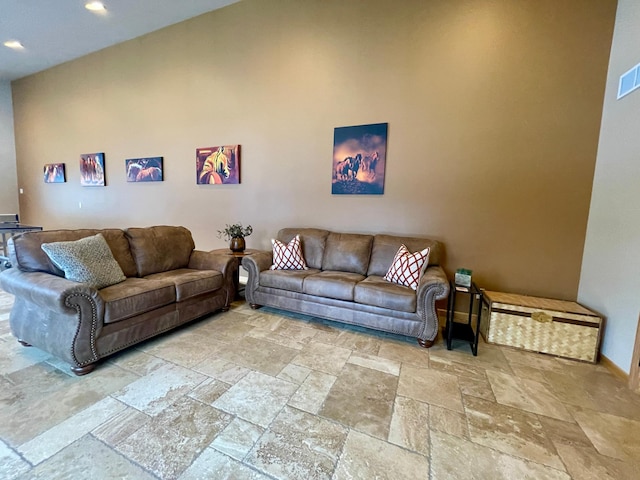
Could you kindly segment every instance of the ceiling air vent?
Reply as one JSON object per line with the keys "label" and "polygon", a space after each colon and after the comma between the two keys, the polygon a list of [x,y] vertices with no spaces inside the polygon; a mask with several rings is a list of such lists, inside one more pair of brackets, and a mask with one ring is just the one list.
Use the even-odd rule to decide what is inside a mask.
{"label": "ceiling air vent", "polygon": [[640,88],[640,63],[625,73],[620,77],[617,99],[619,99],[627,95],[636,89]]}

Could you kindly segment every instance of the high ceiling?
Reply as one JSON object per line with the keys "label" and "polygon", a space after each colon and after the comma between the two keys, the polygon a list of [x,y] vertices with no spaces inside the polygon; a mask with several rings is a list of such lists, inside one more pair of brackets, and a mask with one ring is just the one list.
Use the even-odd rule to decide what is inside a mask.
{"label": "high ceiling", "polygon": [[[234,3],[240,0],[104,0],[106,11],[96,14],[83,7],[88,0],[0,0],[0,81],[14,80],[164,27]],[[2,44],[10,40],[20,41],[24,48],[16,51]]]}

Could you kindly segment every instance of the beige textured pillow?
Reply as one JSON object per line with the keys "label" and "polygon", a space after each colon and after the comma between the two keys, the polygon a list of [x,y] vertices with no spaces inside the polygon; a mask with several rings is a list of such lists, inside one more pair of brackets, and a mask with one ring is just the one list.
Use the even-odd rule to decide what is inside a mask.
{"label": "beige textured pillow", "polygon": [[73,281],[87,284],[92,287],[99,289],[122,282],[126,278],[120,266],[114,257],[105,239],[101,234],[83,238],[76,241],[45,243],[41,245],[42,250],[47,254],[53,263],[65,273],[65,278]]}

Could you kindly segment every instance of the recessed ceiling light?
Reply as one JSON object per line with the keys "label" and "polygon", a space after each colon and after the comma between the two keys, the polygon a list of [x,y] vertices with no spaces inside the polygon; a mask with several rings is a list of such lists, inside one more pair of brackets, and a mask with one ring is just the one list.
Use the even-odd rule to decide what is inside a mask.
{"label": "recessed ceiling light", "polygon": [[24,47],[21,43],[20,41],[14,40],[4,41],[4,46],[14,49],[23,49]]}
{"label": "recessed ceiling light", "polygon": [[88,2],[85,4],[85,8],[91,11],[100,12],[98,11],[103,11],[106,9],[103,3],[99,1],[90,1],[92,2]]}

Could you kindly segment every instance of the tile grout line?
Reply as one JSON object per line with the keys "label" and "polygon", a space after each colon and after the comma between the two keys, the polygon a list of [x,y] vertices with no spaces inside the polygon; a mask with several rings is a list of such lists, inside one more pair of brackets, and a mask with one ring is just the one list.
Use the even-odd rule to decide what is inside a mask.
{"label": "tile grout line", "polygon": [[[549,468],[556,471],[567,474],[571,478],[572,478],[568,470],[563,471],[556,468],[552,466],[541,463],[533,460],[500,450],[495,447],[482,444],[475,441],[472,437],[469,430],[469,441],[475,445],[480,446],[478,447],[486,448],[500,455],[504,455],[529,464],[529,463],[533,464],[538,465],[544,468]],[[468,417],[466,407],[466,405],[462,404],[465,409],[465,417],[467,420],[467,427],[468,425]],[[566,467],[562,459],[558,454],[558,457],[564,466]],[[555,449],[555,444],[549,440],[553,444]],[[538,415],[534,414],[537,418]]]}
{"label": "tile grout line", "polygon": [[115,448],[115,446],[111,446],[97,437],[91,432],[87,433],[98,442],[101,443],[111,451],[125,460],[130,464],[136,466],[140,468],[145,472],[151,475],[154,479],[162,480],[162,478],[158,476],[139,463],[125,455]]}
{"label": "tile grout line", "polygon": [[26,458],[25,458],[21,452],[9,444],[3,439],[0,439],[0,443],[1,441],[9,450],[17,455],[17,456],[31,467],[31,468],[30,472],[36,465],[35,465]]}
{"label": "tile grout line", "polygon": [[[587,375],[591,375],[591,371],[584,371],[580,369],[570,369],[569,366],[564,367],[569,370],[566,374],[568,382],[566,388],[563,386],[562,377],[558,377],[557,381],[554,380],[553,384],[547,382],[541,382],[546,385],[552,397],[569,410],[571,422],[555,417],[546,415],[543,413],[528,411],[527,409],[516,406],[516,404],[501,403],[496,395],[496,392],[500,393],[500,399],[505,401],[505,394],[500,384],[495,384],[487,378],[489,372],[497,372],[511,377],[520,382],[521,380],[537,381],[535,377],[527,378],[537,373],[532,370],[530,372],[525,370],[519,373],[526,373],[528,376],[523,377],[516,374],[513,368],[514,359],[520,360],[520,357],[514,355],[505,355],[508,369],[507,371],[497,363],[499,360],[497,356],[486,357],[478,367],[478,375],[458,375],[457,372],[462,370],[454,370],[456,373],[451,373],[449,371],[431,368],[435,363],[431,361],[437,359],[442,360],[449,358],[453,364],[462,363],[469,369],[465,370],[471,372],[472,363],[468,360],[456,357],[446,357],[446,351],[444,355],[438,350],[434,359],[431,358],[433,355],[428,351],[427,366],[425,367],[424,362],[418,368],[426,368],[427,370],[439,371],[456,377],[456,383],[458,390],[456,395],[460,400],[463,407],[464,423],[461,422],[458,424],[454,417],[444,412],[458,412],[445,406],[441,406],[438,401],[433,404],[423,400],[414,400],[426,404],[428,408],[427,414],[427,432],[428,437],[429,452],[428,452],[428,471],[427,476],[429,479],[434,479],[439,472],[434,470],[434,453],[440,461],[435,463],[442,466],[444,457],[442,449],[434,452],[434,442],[438,438],[442,439],[439,435],[445,435],[452,438],[458,437],[456,441],[470,442],[468,445],[474,445],[474,450],[477,447],[487,450],[487,458],[498,456],[505,458],[510,465],[511,461],[510,458],[531,466],[527,468],[537,470],[539,468],[549,469],[549,473],[553,475],[553,471],[566,474],[570,478],[573,473],[577,475],[575,471],[576,465],[566,463],[564,457],[559,454],[558,448],[562,446],[576,450],[576,454],[572,454],[566,458],[575,463],[575,460],[583,457],[575,456],[583,445],[586,447],[587,441],[593,453],[583,453],[589,456],[584,458],[593,458],[596,466],[602,465],[604,469],[606,459],[619,461],[629,465],[629,462],[609,455],[601,454],[595,446],[591,436],[587,435],[582,425],[590,426],[591,424],[587,420],[594,412],[594,408],[586,408],[573,403],[565,403],[562,398],[570,399],[576,403],[577,393],[569,395],[569,387],[574,389],[580,386],[574,387],[573,384],[575,382],[576,384],[590,381],[589,379],[597,380]],[[288,397],[286,401],[273,417],[266,427],[258,426],[265,429],[257,436],[240,461],[226,453],[217,449],[211,445],[218,436],[213,436],[209,445],[206,445],[194,455],[193,460],[186,466],[176,476],[182,476],[187,469],[191,468],[207,448],[219,453],[221,456],[220,459],[224,458],[237,463],[235,468],[239,468],[239,465],[250,470],[247,471],[255,472],[265,476],[265,478],[276,479],[273,474],[260,470],[250,463],[247,462],[248,456],[265,437],[263,436],[272,429],[274,423],[282,415],[287,407],[297,412],[314,417],[322,421],[341,426],[346,433],[344,442],[342,444],[339,451],[335,450],[336,458],[330,478],[337,478],[336,472],[341,461],[345,460],[350,451],[346,449],[348,436],[357,433],[371,439],[371,442],[381,442],[410,453],[420,455],[420,453],[407,446],[397,445],[389,441],[391,428],[390,426],[397,411],[397,401],[402,396],[397,393],[400,379],[404,369],[410,365],[416,367],[409,360],[408,362],[401,361],[398,375],[396,377],[395,395],[391,401],[390,417],[387,419],[387,424],[383,418],[379,418],[384,421],[380,425],[386,424],[389,432],[384,440],[384,438],[373,436],[374,435],[357,429],[341,422],[321,415],[322,406],[327,401],[328,393],[324,393],[324,399],[316,413],[312,413],[289,404],[291,400],[299,392],[308,376],[300,382],[293,378],[278,378],[287,366],[298,366],[309,369],[309,373],[316,371],[324,375],[330,375],[334,377],[334,384],[340,378],[340,373],[330,374],[301,365],[292,364],[293,360],[287,363],[275,375],[262,372],[262,370],[257,370],[260,367],[241,367],[247,369],[247,373],[255,372],[298,386],[295,389]],[[544,439],[552,445],[552,449],[546,449],[543,456],[528,456],[526,451],[509,448],[504,450],[502,443],[491,442],[486,445],[477,442],[487,435],[491,436],[492,428],[496,426],[496,420],[492,420],[486,428],[481,428],[483,425],[475,423],[474,415],[469,415],[477,410],[479,414],[485,413],[491,417],[495,417],[493,411],[496,406],[495,414],[501,413],[502,409],[497,410],[498,407],[504,407],[533,416],[529,418],[536,418],[536,423],[543,425],[540,431]],[[206,396],[200,398],[189,397],[205,383],[212,381],[228,385],[227,390],[235,385],[223,382],[210,374],[199,372],[194,368],[198,366],[186,367],[171,360],[168,360],[158,355],[162,354],[160,351],[154,354],[139,350],[137,351],[152,358],[160,360],[167,365],[174,365],[175,367],[191,371],[203,376],[201,378],[203,379],[194,385],[190,385],[187,391],[176,398],[172,399],[171,403],[161,410],[159,414],[167,409],[171,409],[174,404],[184,398],[187,398],[199,404],[213,408],[217,408],[205,402]],[[324,341],[310,340],[316,343],[326,345],[331,347],[348,348],[350,351],[349,357],[342,366],[341,373],[349,363],[349,360],[357,355],[364,357],[369,355],[386,360],[392,360],[379,356],[383,344],[386,348],[386,343],[384,341],[378,342],[377,353],[371,354],[368,351],[360,351],[352,347],[345,346],[350,342],[352,345],[362,345],[356,341],[359,339],[351,339],[345,336],[343,344],[337,346],[338,338],[334,344],[329,336],[322,339]],[[89,436],[104,445],[120,457],[125,459],[128,464],[140,467],[144,472],[149,472],[153,478],[161,478],[163,470],[158,470],[160,472],[157,475],[150,472],[144,466],[132,460],[117,450],[117,446],[124,440],[121,440],[112,447],[107,444],[105,441],[98,439],[93,432],[116,416],[113,416],[103,422],[101,425],[88,432]],[[614,409],[612,406],[601,413],[633,420],[635,415],[630,415],[636,411],[630,410],[625,406],[629,405],[634,409],[635,404],[625,397],[620,396],[621,404]],[[103,367],[107,373],[128,372],[136,377],[133,381],[136,381],[149,375],[153,370],[150,373],[138,373],[111,362],[105,362]],[[599,390],[593,390],[586,384],[583,387],[587,395],[590,391],[594,394],[592,396],[593,405],[602,403],[604,397]],[[232,413],[219,410],[232,418],[218,434],[219,437],[237,419],[249,424],[257,426],[255,423],[240,418]],[[31,466],[31,472],[34,472],[34,466],[12,447],[7,444],[8,452],[11,452],[11,458],[14,454],[18,457],[13,457],[25,462],[22,467]],[[50,363],[49,358],[38,363],[49,365],[53,370],[61,371],[59,362]],[[217,388],[203,390],[202,395],[213,395],[217,393]],[[610,401],[616,402],[620,394],[617,390],[611,392]],[[119,399],[114,397],[117,392],[108,393],[107,396],[101,398],[92,405],[105,398],[111,397],[114,400],[122,403]],[[126,407],[132,410],[132,412],[138,412],[144,415],[150,416],[137,408],[125,403]],[[585,437],[584,444],[581,439],[580,443],[574,443],[570,440],[577,438],[580,433]],[[532,367],[540,370],[544,373],[545,369],[539,367],[545,363],[531,363]],[[228,343],[228,345],[234,345],[237,341],[248,336],[246,333]],[[456,396],[447,395],[445,401],[450,405],[452,401],[455,401]],[[571,425],[571,429],[565,434],[563,432],[562,422],[568,422],[563,425],[568,426]],[[462,383],[463,378],[477,378],[477,382],[465,382],[464,385]],[[482,407],[473,408],[476,405],[472,399],[482,400]],[[553,462],[556,466],[551,466],[547,464],[554,456],[560,460],[556,463],[555,460]],[[48,457],[37,465],[40,465],[55,457],[58,453]],[[531,399],[536,400],[534,403],[537,405],[546,405],[543,401],[538,402],[537,397]],[[512,446],[513,443],[519,436],[514,437],[506,446]],[[472,393],[463,393],[463,386],[466,386]],[[435,430],[431,428],[434,421],[436,421],[436,426],[442,427]],[[206,358],[221,358],[215,353]],[[287,336],[293,332],[287,332],[283,337],[294,339],[294,337]],[[530,357],[522,357],[522,364],[527,365],[526,359]],[[556,410],[543,409],[542,412],[555,412]],[[350,421],[351,416],[342,418],[343,421]],[[574,470],[572,473],[567,466],[573,465]],[[202,463],[203,466],[214,465],[214,463]],[[566,450],[566,455],[570,455],[572,449]],[[116,368],[115,372],[108,372],[110,368]],[[473,424],[474,436],[472,438],[471,428]],[[127,436],[135,434],[142,426]],[[605,459],[599,463],[595,462],[599,458]],[[581,411],[580,417],[576,417],[576,412]],[[363,368],[370,368],[362,365],[353,364]],[[100,391],[102,396],[109,390]],[[556,397],[557,392],[562,392],[560,397]],[[583,423],[581,424],[575,419],[580,418]],[[178,358],[183,359],[185,358],[181,353]],[[538,442],[544,448],[545,442]],[[381,371],[382,373],[389,373],[377,369],[370,370]],[[461,432],[462,436],[456,433],[449,433],[449,432]],[[407,443],[407,445],[415,445],[414,442]],[[249,325],[255,328],[260,328],[256,325]],[[71,376],[66,371],[63,372],[67,376]],[[250,439],[256,432],[252,431]],[[272,342],[279,346],[287,346]],[[169,355],[175,357],[179,353]],[[554,372],[563,376],[562,372]],[[435,442],[440,446],[443,442]],[[439,414],[434,417],[434,411]],[[482,385],[480,379],[483,379],[484,382]],[[235,362],[228,362],[236,365]],[[596,429],[597,432],[600,432],[600,429]],[[229,465],[230,468],[233,468],[233,465]],[[115,436],[116,429],[113,430]],[[278,457],[284,459],[288,457]],[[206,359],[199,363],[205,362]],[[239,316],[240,312],[236,312]],[[607,420],[603,417],[603,421]],[[161,450],[158,454],[162,454]],[[608,385],[606,382],[603,385]],[[486,402],[486,407],[483,405]],[[618,413],[621,410],[623,413]],[[210,429],[205,430],[210,432]],[[499,353],[501,350],[497,349]],[[230,439],[233,437],[226,437]],[[241,320],[244,323],[245,320]],[[464,425],[464,429],[461,428]]]}

